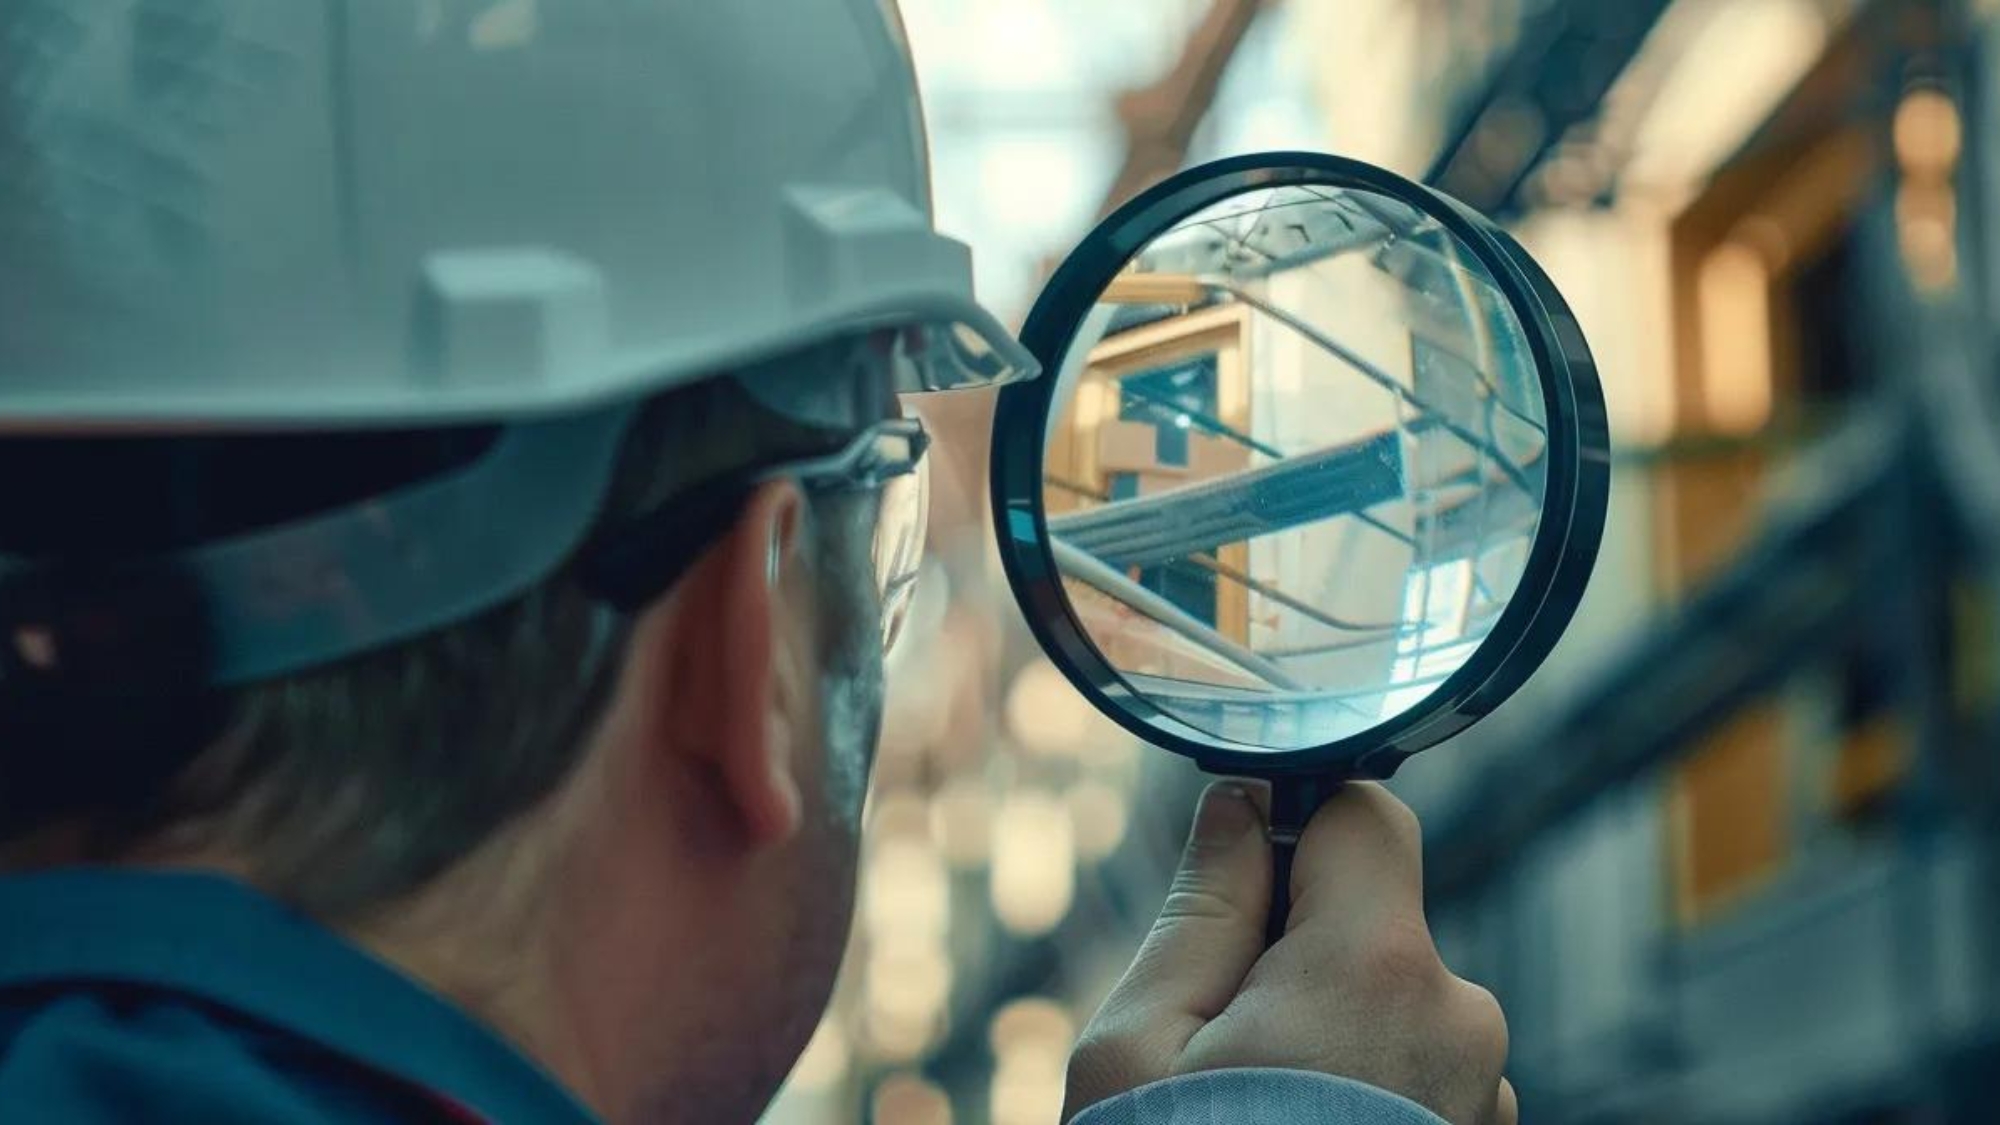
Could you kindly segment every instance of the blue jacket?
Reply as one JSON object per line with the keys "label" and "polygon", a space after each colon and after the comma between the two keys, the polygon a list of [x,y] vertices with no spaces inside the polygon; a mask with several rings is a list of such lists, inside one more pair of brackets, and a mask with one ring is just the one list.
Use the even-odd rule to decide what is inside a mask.
{"label": "blue jacket", "polygon": [[[595,1119],[544,1072],[472,1017],[332,932],[237,882],[207,875],[79,869],[0,878],[0,1123],[70,1124],[188,1122],[210,1125],[454,1122],[460,1125],[587,1125]],[[1438,1125],[1438,1119],[1411,1103],[1355,1083],[1289,1071],[1235,1071],[1166,1081],[1095,1107],[1076,1118],[1076,1125],[1181,1125],[1337,1122],[1343,1125]]]}

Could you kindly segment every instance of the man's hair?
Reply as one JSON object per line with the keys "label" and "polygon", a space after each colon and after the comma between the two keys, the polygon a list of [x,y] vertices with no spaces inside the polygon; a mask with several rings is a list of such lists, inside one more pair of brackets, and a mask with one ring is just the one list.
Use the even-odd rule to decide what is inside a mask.
{"label": "man's hair", "polygon": [[[419,888],[554,791],[574,766],[617,677],[623,624],[605,641],[606,610],[583,592],[567,565],[525,592],[451,627],[343,662],[235,691],[225,701],[224,733],[166,788],[135,807],[97,811],[86,826],[91,858],[111,858],[136,843],[224,852],[246,864],[253,882],[321,917],[344,917]],[[772,458],[825,452],[843,436],[792,422],[760,405],[731,378],[716,378],[666,392],[644,406],[627,436],[598,522],[643,512],[695,482]],[[313,467],[311,477],[380,475],[392,449],[378,440],[331,436],[287,439],[281,456]],[[298,504],[325,506],[324,496]],[[813,529],[839,522],[814,519]]]}

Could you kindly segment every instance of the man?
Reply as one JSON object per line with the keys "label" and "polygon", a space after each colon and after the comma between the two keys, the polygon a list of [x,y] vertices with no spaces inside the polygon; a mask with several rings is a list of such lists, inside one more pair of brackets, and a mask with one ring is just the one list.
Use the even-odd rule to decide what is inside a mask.
{"label": "man", "polygon": [[[267,0],[12,1],[0,13],[0,688],[0,1121],[746,1121],[761,1112],[821,1016],[852,912],[859,814],[877,731],[882,663],[920,546],[924,437],[895,396],[1030,377],[1034,364],[970,298],[966,251],[932,230],[912,72],[892,16],[872,0],[365,4]],[[1161,921],[1074,1055],[1067,1115],[1080,1122],[1513,1120],[1498,1008],[1440,966],[1421,917],[1415,822],[1382,790],[1358,786],[1327,806],[1303,841],[1290,933],[1262,952],[1267,853],[1256,803],[1228,786],[1210,791]]]}

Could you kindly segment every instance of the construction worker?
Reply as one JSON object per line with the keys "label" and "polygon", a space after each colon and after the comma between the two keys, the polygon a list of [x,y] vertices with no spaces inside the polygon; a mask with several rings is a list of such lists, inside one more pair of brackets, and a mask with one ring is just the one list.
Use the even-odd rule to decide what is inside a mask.
{"label": "construction worker", "polygon": [[[8,0],[0,16],[0,1121],[19,1122],[748,1122],[763,1110],[823,1013],[852,915],[859,815],[877,732],[882,667],[921,547],[925,436],[897,396],[1031,378],[1035,364],[971,298],[967,249],[933,231],[913,71],[893,13],[876,0],[440,0],[415,4],[241,0]],[[1511,1122],[1499,1009],[1440,965],[1421,916],[1415,822],[1383,790],[1355,786],[1316,818],[1302,848],[1290,934],[1262,950],[1267,852],[1256,802],[1226,786],[1205,798],[1180,878],[1139,958],[1075,1051],[1065,1116],[1081,1122]]]}

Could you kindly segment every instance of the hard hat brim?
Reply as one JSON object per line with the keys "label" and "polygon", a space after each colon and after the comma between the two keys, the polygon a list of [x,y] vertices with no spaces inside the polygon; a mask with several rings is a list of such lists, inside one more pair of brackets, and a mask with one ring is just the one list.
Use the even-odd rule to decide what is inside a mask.
{"label": "hard hat brim", "polygon": [[564,363],[546,379],[464,380],[443,385],[373,378],[369,372],[333,372],[310,400],[301,401],[296,384],[275,380],[265,387],[234,385],[224,388],[170,379],[152,379],[139,386],[106,384],[100,393],[72,388],[68,393],[11,392],[0,408],[0,433],[88,434],[334,430],[504,424],[558,418],[628,403],[824,340],[881,328],[916,327],[930,329],[936,346],[896,377],[899,393],[925,393],[999,386],[1035,378],[1040,364],[990,313],[966,297],[931,290],[870,294],[864,300],[777,333],[734,334],[650,352],[608,350],[603,359]]}

